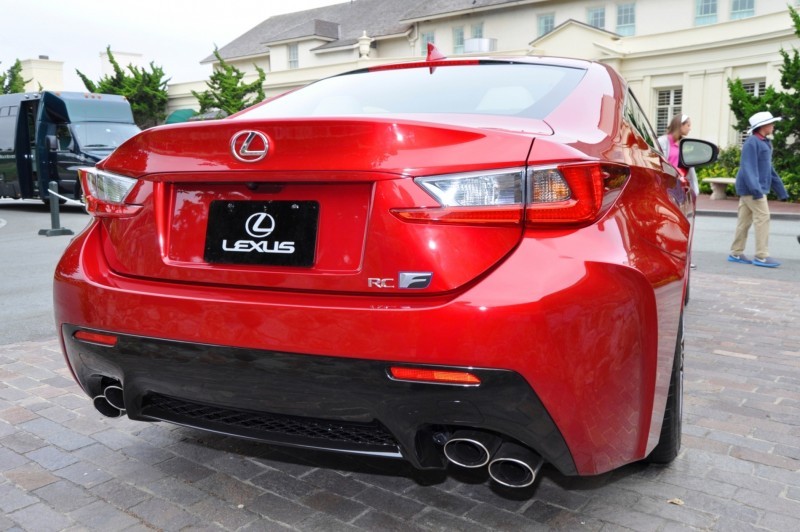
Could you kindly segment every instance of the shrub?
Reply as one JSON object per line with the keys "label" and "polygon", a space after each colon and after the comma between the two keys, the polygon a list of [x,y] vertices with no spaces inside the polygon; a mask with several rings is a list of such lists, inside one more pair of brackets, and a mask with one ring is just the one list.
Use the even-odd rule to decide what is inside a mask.
{"label": "shrub", "polygon": [[[704,183],[703,179],[709,177],[735,177],[740,163],[741,149],[737,146],[731,146],[720,151],[718,159],[712,164],[701,167],[697,169],[697,173],[700,186],[700,192],[707,194],[711,193],[711,187],[708,183]],[[733,185],[729,185],[727,193],[734,196],[735,192]]]}

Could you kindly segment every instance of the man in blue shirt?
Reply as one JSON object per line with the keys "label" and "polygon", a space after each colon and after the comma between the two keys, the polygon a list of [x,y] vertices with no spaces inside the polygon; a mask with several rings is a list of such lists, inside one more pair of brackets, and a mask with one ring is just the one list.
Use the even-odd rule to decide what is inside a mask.
{"label": "man in blue shirt", "polygon": [[[782,117],[773,117],[770,112],[758,112],[749,118],[751,134],[743,144],[740,167],[736,177],[735,189],[739,198],[737,226],[728,261],[773,268],[778,267],[781,263],[769,257],[768,247],[770,214],[766,196],[772,189],[780,199],[787,199],[788,195],[780,178],[772,166],[772,144],[767,137],[773,133],[776,121],[780,121]],[[752,261],[743,254],[751,224],[755,229],[755,256]]]}

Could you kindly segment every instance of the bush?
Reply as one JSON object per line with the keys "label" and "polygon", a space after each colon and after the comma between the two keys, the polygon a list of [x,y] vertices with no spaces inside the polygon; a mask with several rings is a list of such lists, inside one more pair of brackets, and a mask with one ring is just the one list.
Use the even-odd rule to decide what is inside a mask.
{"label": "bush", "polygon": [[[703,179],[709,177],[735,177],[739,167],[741,155],[741,149],[737,146],[731,146],[720,151],[718,159],[712,164],[701,167],[697,169],[697,173],[700,186],[700,192],[706,194],[711,194],[711,187],[708,183],[704,183]],[[734,185],[729,185],[727,192],[730,195],[735,195]]]}

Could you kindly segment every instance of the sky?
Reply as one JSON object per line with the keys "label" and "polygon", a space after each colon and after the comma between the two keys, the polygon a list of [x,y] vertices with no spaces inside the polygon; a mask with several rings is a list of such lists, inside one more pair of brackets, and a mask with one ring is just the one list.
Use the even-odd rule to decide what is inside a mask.
{"label": "sky", "polygon": [[212,54],[215,46],[222,47],[271,16],[344,2],[348,0],[231,0],[227,2],[203,0],[136,0],[129,2],[114,0],[0,0],[0,10],[3,14],[3,28],[0,32],[0,72],[5,73],[16,60],[35,59],[42,55],[64,63],[64,91],[84,91],[85,87],[75,71],[79,70],[95,81],[102,77],[100,56],[110,44],[112,52],[141,54],[142,66],[148,66],[151,61],[162,68],[170,83],[207,80],[211,72],[210,65],[200,65],[200,61]]}

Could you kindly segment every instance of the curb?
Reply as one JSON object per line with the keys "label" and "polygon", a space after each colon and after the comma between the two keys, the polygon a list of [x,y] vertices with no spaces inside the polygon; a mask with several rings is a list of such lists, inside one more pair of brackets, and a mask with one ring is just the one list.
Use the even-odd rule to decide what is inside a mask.
{"label": "curb", "polygon": [[[704,210],[697,210],[695,214],[698,215],[718,217],[737,217],[737,211]],[[800,214],[779,212],[771,212],[770,218],[774,220],[800,220]]]}

